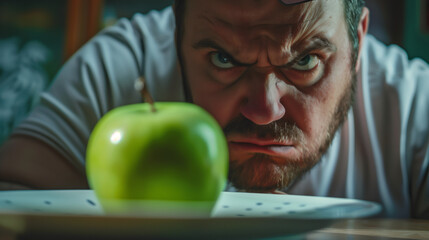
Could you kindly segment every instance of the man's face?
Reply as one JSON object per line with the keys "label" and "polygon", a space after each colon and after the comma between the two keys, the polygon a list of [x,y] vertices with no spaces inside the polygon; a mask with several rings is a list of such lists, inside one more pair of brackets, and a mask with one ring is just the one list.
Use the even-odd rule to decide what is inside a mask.
{"label": "man's face", "polygon": [[294,180],[317,163],[328,147],[336,130],[345,117],[351,101],[351,88],[353,76],[351,69],[351,47],[344,18],[342,0],[313,1],[287,7],[276,0],[263,1],[253,0],[187,0],[184,22],[184,33],[181,40],[182,70],[189,86],[193,101],[210,112],[224,129],[228,141],[230,154],[230,180],[237,188],[250,191],[270,191],[288,186]]}

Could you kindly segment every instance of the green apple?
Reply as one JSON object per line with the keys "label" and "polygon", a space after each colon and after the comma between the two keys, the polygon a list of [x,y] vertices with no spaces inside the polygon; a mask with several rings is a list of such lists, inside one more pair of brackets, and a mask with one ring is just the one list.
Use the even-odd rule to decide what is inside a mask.
{"label": "green apple", "polygon": [[196,105],[188,103],[172,102],[163,102],[152,105],[144,103],[119,107],[109,112],[98,122],[90,136],[87,148],[87,172],[89,184],[100,200],[133,200],[180,201],[199,201],[215,203],[226,184],[228,168],[228,148],[225,137],[221,128],[213,117],[203,109]]}

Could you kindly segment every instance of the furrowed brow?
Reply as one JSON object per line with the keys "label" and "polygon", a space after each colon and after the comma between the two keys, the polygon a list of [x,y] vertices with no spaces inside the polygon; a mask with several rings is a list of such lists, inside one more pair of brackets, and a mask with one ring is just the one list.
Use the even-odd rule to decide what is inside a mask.
{"label": "furrowed brow", "polygon": [[206,38],[207,39],[203,39],[197,42],[192,45],[194,49],[198,49],[211,48],[220,50],[224,51],[216,42],[210,39]]}
{"label": "furrowed brow", "polygon": [[297,54],[290,63],[289,63],[285,65],[290,65],[300,60],[312,52],[316,50],[323,51],[332,52],[336,52],[337,50],[337,46],[327,39],[323,37],[315,37],[311,39],[311,43],[307,46],[305,47],[301,50],[296,50]]}
{"label": "furrowed brow", "polygon": [[337,48],[332,42],[327,39],[323,37],[316,37],[311,40],[313,42],[310,44],[310,48],[313,48],[313,50],[320,49],[325,49],[331,52],[335,52],[337,49]]}
{"label": "furrowed brow", "polygon": [[315,37],[310,40],[310,44],[300,49],[296,49],[296,52],[300,52],[299,56],[300,55],[304,55],[316,50],[322,50],[330,52],[335,52],[337,49],[337,47],[331,42],[327,39],[323,37]]}

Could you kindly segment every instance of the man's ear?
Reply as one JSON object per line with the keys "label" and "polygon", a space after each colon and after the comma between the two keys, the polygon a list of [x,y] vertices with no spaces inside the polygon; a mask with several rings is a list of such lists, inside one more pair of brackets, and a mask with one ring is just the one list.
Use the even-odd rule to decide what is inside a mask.
{"label": "man's ear", "polygon": [[359,43],[358,54],[355,69],[356,72],[358,72],[360,68],[361,64],[361,54],[364,40],[368,30],[369,22],[369,12],[368,8],[364,7],[363,7],[360,20],[357,31],[357,35]]}

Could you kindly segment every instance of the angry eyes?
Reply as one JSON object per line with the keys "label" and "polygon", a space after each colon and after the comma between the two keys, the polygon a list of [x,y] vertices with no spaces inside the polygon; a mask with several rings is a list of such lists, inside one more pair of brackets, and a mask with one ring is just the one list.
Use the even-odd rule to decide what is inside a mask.
{"label": "angry eyes", "polygon": [[233,63],[234,61],[228,54],[218,51],[210,53],[210,57],[211,63],[215,66],[221,69],[227,69],[232,68],[237,65]]}
{"label": "angry eyes", "polygon": [[291,67],[292,68],[299,71],[308,71],[313,69],[318,65],[319,61],[319,57],[313,54],[308,54],[294,63]]}
{"label": "angry eyes", "polygon": [[[303,57],[293,61],[283,66],[279,67],[279,69],[283,74],[287,80],[299,86],[304,87],[310,86],[317,82],[322,74],[323,70],[323,63],[318,54],[308,54]],[[214,68],[214,74],[219,81],[226,84],[234,82],[237,79],[243,74],[247,68],[254,64],[246,64],[240,63],[235,60],[228,54],[222,51],[214,51],[209,53],[209,59],[210,63]]]}
{"label": "angry eyes", "polygon": [[[221,69],[228,69],[241,65],[245,65],[243,64],[238,64],[232,57],[225,53],[219,51],[215,51],[210,54],[210,60],[213,65]],[[309,54],[294,62],[290,67],[293,69],[300,71],[307,71],[311,70],[317,66],[320,60],[318,56],[314,54]]]}

